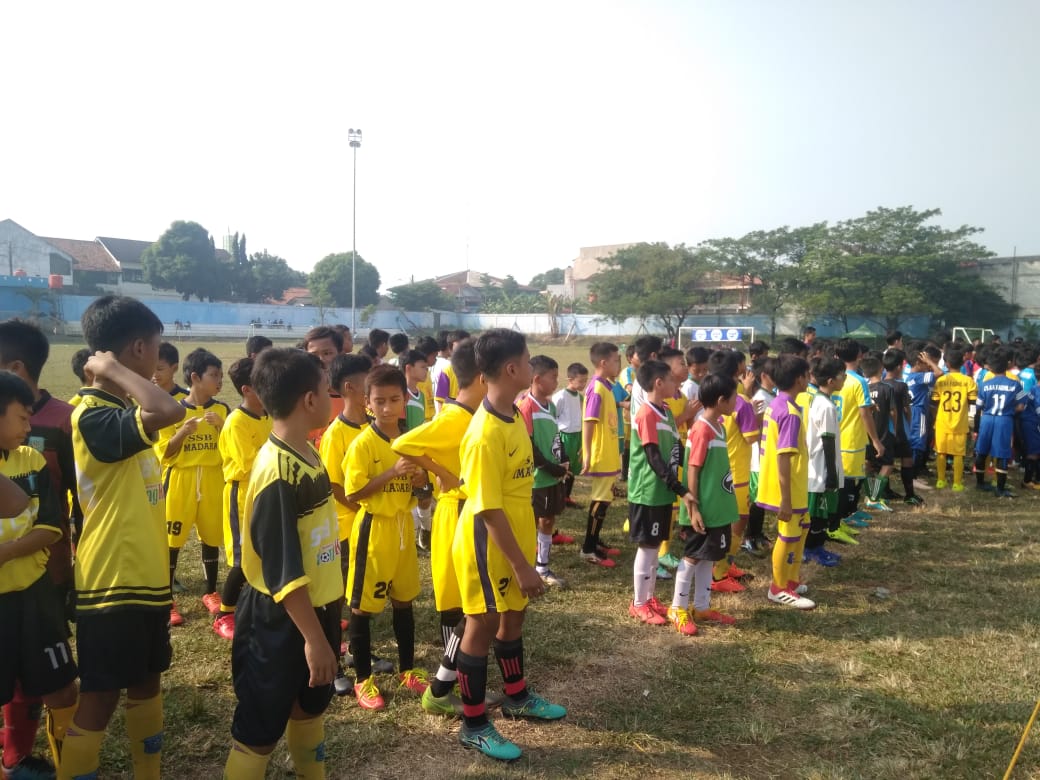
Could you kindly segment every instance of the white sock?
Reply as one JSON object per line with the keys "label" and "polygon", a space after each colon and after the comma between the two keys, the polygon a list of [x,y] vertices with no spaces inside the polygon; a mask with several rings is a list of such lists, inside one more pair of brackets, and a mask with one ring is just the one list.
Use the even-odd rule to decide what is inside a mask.
{"label": "white sock", "polygon": [[677,609],[684,610],[688,608],[690,600],[690,593],[693,583],[695,568],[687,559],[683,558],[680,563],[675,575],[675,582],[672,606]]}
{"label": "white sock", "polygon": [[657,554],[657,549],[639,546],[637,550],[633,566],[634,602],[635,606],[642,606],[653,596],[656,582]]}
{"label": "white sock", "polygon": [[552,535],[538,531],[537,536],[536,569],[540,574],[547,572],[549,567],[550,553],[552,545]]}
{"label": "white sock", "polygon": [[431,529],[432,511],[432,503],[429,507],[423,508],[418,506],[413,510],[413,514],[417,523],[416,531],[420,528],[427,531]]}
{"label": "white sock", "polygon": [[694,565],[694,578],[693,599],[695,611],[703,611],[709,609],[710,605],[711,584],[713,579],[712,572],[714,564],[712,561],[698,560]]}

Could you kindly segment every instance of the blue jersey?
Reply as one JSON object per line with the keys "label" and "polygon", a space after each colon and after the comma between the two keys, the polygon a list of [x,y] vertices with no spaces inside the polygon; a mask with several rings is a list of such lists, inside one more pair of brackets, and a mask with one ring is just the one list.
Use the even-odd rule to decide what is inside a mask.
{"label": "blue jersey", "polygon": [[1019,381],[1021,382],[1024,392],[1029,393],[1037,386],[1037,380],[1035,372],[1032,367],[1027,367],[1020,370],[1019,375]]}
{"label": "blue jersey", "polygon": [[1014,417],[1016,410],[1016,406],[1026,401],[1027,395],[1018,381],[1005,375],[996,375],[982,382],[979,386],[977,401],[977,408],[984,416],[1003,417]]}
{"label": "blue jersey", "polygon": [[905,381],[909,390],[911,407],[916,410],[922,410],[927,408],[933,387],[935,386],[936,377],[934,373],[930,372],[912,372],[907,375]]}

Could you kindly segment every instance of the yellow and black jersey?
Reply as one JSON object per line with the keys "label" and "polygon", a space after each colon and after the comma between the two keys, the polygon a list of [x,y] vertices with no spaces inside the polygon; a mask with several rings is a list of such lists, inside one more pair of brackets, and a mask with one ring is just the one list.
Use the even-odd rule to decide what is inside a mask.
{"label": "yellow and black jersey", "polygon": [[289,593],[306,586],[312,606],[324,606],[343,596],[343,583],[340,565],[336,515],[328,475],[316,451],[312,446],[306,457],[272,434],[260,449],[253,467],[245,499],[245,515],[242,521],[241,547],[242,569],[251,587],[281,602]]}
{"label": "yellow and black jersey", "polygon": [[502,416],[485,400],[474,416],[463,438],[460,448],[461,474],[467,499],[463,512],[472,516],[491,509],[503,509],[512,524],[535,522],[531,500],[534,477],[532,442],[518,410],[515,406],[511,417]]}
{"label": "yellow and black jersey", "polygon": [[[54,542],[62,533],[60,510],[44,456],[30,446],[22,446],[12,451],[0,451],[0,473],[7,477],[24,490],[30,500],[25,510],[14,517],[0,518],[0,544],[14,541],[37,529],[45,529],[55,534]],[[0,593],[23,590],[36,581],[45,571],[49,550],[45,547],[32,554],[13,559],[0,566]]]}
{"label": "yellow and black jersey", "polygon": [[[369,424],[367,420],[363,423],[356,423],[348,420],[343,414],[339,414],[327,428],[322,436],[320,446],[320,455],[332,483],[345,488],[346,479],[344,470],[346,454],[351,444]],[[336,508],[340,529],[340,539],[349,539],[355,511],[336,501]]]}
{"label": "yellow and black jersey", "polygon": [[[392,467],[400,457],[390,448],[395,439],[388,438],[374,423],[360,433],[348,449],[344,462],[345,483],[344,488],[348,496],[361,490],[375,477]],[[360,500],[361,511],[380,517],[396,517],[398,513],[408,511],[416,505],[412,492],[411,476],[399,476],[391,479],[377,492]]]}
{"label": "yellow and black jersey", "polygon": [[143,426],[141,408],[127,405],[123,400],[100,389],[84,388],[80,393],[82,401],[73,411],[72,430],[78,489],[84,520],[76,551],[77,612],[86,613],[125,608],[169,609],[171,598],[169,583],[169,559],[162,477],[151,438]]}
{"label": "yellow and black jersey", "polygon": [[[442,407],[440,413],[431,421],[407,432],[393,441],[391,446],[394,452],[403,456],[426,456],[458,477],[461,471],[461,463],[459,447],[463,437],[474,415],[474,411],[456,401],[448,399]],[[458,500],[466,498],[464,488],[460,487],[442,493],[438,491],[436,496]]]}
{"label": "yellow and black jersey", "polygon": [[[219,448],[219,438],[221,427],[212,425],[204,419],[207,413],[216,412],[225,422],[229,414],[229,407],[221,401],[213,399],[202,405],[195,405],[182,398],[179,403],[187,410],[185,416],[179,424],[162,429],[156,447],[162,461],[163,467],[188,468],[199,466],[222,466],[222,460]],[[165,453],[170,440],[178,428],[194,417],[200,421],[195,431],[183,440],[180,450],[173,457],[166,457]]]}
{"label": "yellow and black jersey", "polygon": [[240,482],[248,480],[253,463],[260,448],[271,434],[272,422],[268,415],[257,415],[241,406],[229,413],[218,437],[218,448],[223,466],[223,477],[226,482]]}

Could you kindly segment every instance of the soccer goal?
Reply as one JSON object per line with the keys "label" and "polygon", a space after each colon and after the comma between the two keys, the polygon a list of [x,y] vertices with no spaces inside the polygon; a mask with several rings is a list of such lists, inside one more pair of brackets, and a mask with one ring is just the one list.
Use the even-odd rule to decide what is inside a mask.
{"label": "soccer goal", "polygon": [[680,327],[678,334],[678,348],[684,351],[694,346],[732,346],[743,343],[749,344],[755,340],[755,331],[753,327],[747,326],[694,326],[692,327]]}
{"label": "soccer goal", "polygon": [[972,343],[977,339],[984,344],[988,339],[994,335],[994,330],[988,328],[956,326],[952,330],[952,335],[955,340],[960,339],[968,343]]}

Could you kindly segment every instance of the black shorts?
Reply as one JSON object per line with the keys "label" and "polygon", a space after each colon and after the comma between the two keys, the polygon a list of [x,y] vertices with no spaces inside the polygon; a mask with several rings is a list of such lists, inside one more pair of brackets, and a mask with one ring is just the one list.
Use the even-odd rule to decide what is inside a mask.
{"label": "black shorts", "polygon": [[7,704],[13,698],[16,680],[27,697],[38,697],[57,692],[76,679],[77,668],[67,641],[68,635],[62,591],[56,586],[48,573],[44,572],[36,581],[23,590],[0,594],[0,623],[3,627],[3,638],[0,642],[0,704]]}
{"label": "black shorts", "polygon": [[565,488],[563,483],[556,483],[546,487],[534,488],[532,492],[532,505],[536,518],[549,518],[556,517],[564,511]]}
{"label": "black shorts", "polygon": [[124,609],[108,612],[90,613],[78,612],[76,622],[77,650],[80,666],[80,691],[85,692],[116,691],[142,685],[149,677],[167,671],[172,659],[169,625],[169,607],[158,609]]}
{"label": "black shorts", "polygon": [[642,546],[658,546],[667,536],[670,527],[672,505],[656,506],[651,506],[634,503],[629,503],[629,512],[630,540]]}
{"label": "black shorts", "polygon": [[894,434],[890,432],[885,432],[879,437],[884,448],[884,452],[882,456],[878,458],[872,443],[868,441],[866,448],[866,460],[877,467],[886,466],[891,466],[894,464],[896,455],[896,442]]}
{"label": "black shorts", "polygon": [[[293,706],[297,701],[306,713],[317,717],[325,711],[333,694],[332,684],[311,688],[308,684],[310,675],[304,652],[304,639],[282,604],[246,584],[237,607],[235,633],[232,645],[232,675],[237,702],[231,728],[234,739],[250,747],[275,744],[285,731]],[[340,617],[334,603],[315,609],[331,648],[338,655],[341,640]]]}
{"label": "black shorts", "polygon": [[699,533],[690,526],[679,526],[678,533],[679,538],[684,544],[683,556],[694,560],[715,562],[721,560],[727,556],[730,543],[730,534],[731,524],[706,528],[706,533]]}
{"label": "black shorts", "polygon": [[901,436],[896,439],[893,453],[895,457],[900,459],[913,457],[913,451],[910,442],[907,438]]}

